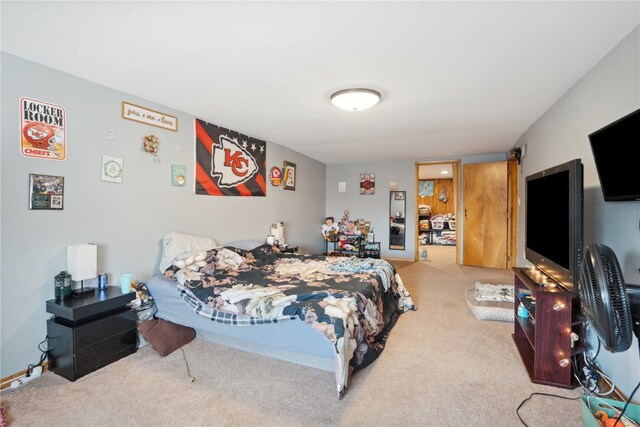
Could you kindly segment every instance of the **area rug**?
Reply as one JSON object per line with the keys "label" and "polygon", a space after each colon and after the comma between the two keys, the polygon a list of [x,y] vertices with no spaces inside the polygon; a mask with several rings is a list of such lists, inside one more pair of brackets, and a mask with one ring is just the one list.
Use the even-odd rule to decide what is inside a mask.
{"label": "area rug", "polygon": [[515,317],[514,312],[514,286],[509,284],[487,284],[476,282],[473,288],[466,289],[465,296],[468,305],[473,315],[480,320],[489,320],[509,322],[513,322]]}

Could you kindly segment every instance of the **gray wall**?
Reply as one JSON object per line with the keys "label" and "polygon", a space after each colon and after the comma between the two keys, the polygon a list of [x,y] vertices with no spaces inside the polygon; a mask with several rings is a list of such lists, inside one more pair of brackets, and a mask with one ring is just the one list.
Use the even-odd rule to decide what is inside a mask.
{"label": "gray wall", "polygon": [[[391,258],[415,260],[416,233],[415,224],[417,212],[416,163],[431,161],[454,161],[459,159],[443,158],[392,160],[381,162],[339,164],[327,166],[326,190],[326,214],[335,218],[339,222],[345,210],[349,210],[351,219],[366,219],[371,220],[375,233],[376,240],[381,242],[381,256]],[[389,250],[389,201],[390,181],[396,181],[398,191],[406,191],[406,218],[405,223],[406,241],[405,250]],[[505,153],[494,153],[485,155],[465,156],[460,159],[462,168],[467,164],[505,160]],[[361,173],[375,173],[376,190],[374,195],[360,195],[359,182]],[[462,228],[458,233],[459,243],[457,248],[462,258]],[[338,192],[338,182],[346,182],[346,192]],[[460,203],[457,214],[462,211],[463,201],[460,193]],[[463,178],[461,170],[459,188],[462,188]],[[458,228],[463,226],[462,221],[457,221]]]}
{"label": "gray wall", "polygon": [[[522,168],[519,184],[520,197],[524,198],[524,177],[543,169],[577,158],[581,159],[584,166],[584,244],[599,242],[611,247],[615,252],[623,270],[625,280],[629,283],[640,284],[640,233],[638,226],[640,219],[640,202],[604,202],[588,139],[589,134],[639,108],[640,107],[640,31],[637,26],[626,38],[579,81],[522,136],[517,145],[528,144],[528,154],[522,161]],[[598,361],[605,372],[613,378],[617,386],[628,395],[640,379],[640,365],[638,361],[638,344],[635,337],[631,349],[623,353],[613,354],[601,350]],[[518,265],[526,265],[524,258],[524,213],[522,204],[519,212]],[[632,155],[628,152],[620,152],[620,156]],[[594,349],[598,344],[590,337]]]}
{"label": "gray wall", "polygon": [[[297,163],[296,191],[286,191],[267,183],[267,197],[224,197],[196,196],[193,191],[194,153],[194,117],[184,113],[3,53],[2,64],[1,239],[0,303],[1,307],[1,378],[26,369],[28,364],[38,362],[40,355],[36,345],[46,336],[45,300],[53,298],[53,277],[66,267],[66,245],[91,241],[98,244],[98,271],[111,273],[112,282],[120,273],[131,272],[138,281],[157,274],[162,236],[171,230],[215,237],[221,244],[239,239],[264,240],[273,221],[284,221],[286,241],[300,245],[304,252],[318,253],[325,250],[318,229],[324,218],[325,165],[274,143],[267,143],[267,169],[286,160]],[[68,156],[63,162],[23,157],[20,153],[19,98],[25,96],[58,104],[66,107]],[[59,175],[65,178],[64,211],[28,210],[28,173]],[[179,117],[179,131],[175,132],[121,119],[120,112],[122,100]],[[124,158],[124,178],[121,184],[100,181],[100,167],[102,154]],[[141,150],[142,138],[152,132],[160,139],[159,163],[154,163],[151,155]],[[187,165],[188,182],[186,187],[171,187],[170,182],[171,163]],[[108,140],[104,134],[109,129],[113,129],[115,140]],[[215,117],[199,117],[219,125]],[[176,152],[176,145],[182,145],[182,155]]]}
{"label": "gray wall", "polygon": [[[415,192],[415,162],[408,160],[397,160],[395,161],[351,164],[327,165],[326,190],[326,215],[335,217],[336,222],[340,221],[346,209],[350,210],[350,219],[365,219],[370,220],[374,231],[376,240],[381,242],[381,256],[395,258],[413,258],[414,244],[408,237],[404,251],[389,250],[389,184],[391,180],[397,181],[397,191],[407,191],[406,198],[406,219],[405,230],[408,236],[413,235],[415,227],[409,214],[415,210],[415,198],[409,195]],[[376,187],[374,195],[360,195],[359,182],[361,173],[374,173]],[[346,192],[338,192],[338,182],[346,182]]]}

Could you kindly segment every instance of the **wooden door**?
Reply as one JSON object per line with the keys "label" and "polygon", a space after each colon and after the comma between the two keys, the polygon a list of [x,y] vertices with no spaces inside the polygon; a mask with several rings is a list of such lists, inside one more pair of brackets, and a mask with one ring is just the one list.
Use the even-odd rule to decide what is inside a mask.
{"label": "wooden door", "polygon": [[471,164],[464,164],[463,169],[464,188],[463,195],[463,265],[507,269],[507,161],[498,162]]}

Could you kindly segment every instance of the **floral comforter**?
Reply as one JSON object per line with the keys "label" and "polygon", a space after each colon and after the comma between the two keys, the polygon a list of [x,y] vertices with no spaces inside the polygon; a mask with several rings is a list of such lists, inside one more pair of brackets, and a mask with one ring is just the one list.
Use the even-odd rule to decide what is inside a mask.
{"label": "floral comforter", "polygon": [[248,251],[232,247],[216,248],[205,252],[188,254],[175,260],[165,272],[165,276],[177,280],[181,296],[196,312],[213,320],[241,325],[273,322],[298,318],[319,332],[334,345],[336,357],[336,377],[338,397],[342,398],[346,390],[350,373],[373,362],[383,350],[388,333],[401,313],[415,309],[412,299],[392,265],[381,259],[283,254],[269,244]]}

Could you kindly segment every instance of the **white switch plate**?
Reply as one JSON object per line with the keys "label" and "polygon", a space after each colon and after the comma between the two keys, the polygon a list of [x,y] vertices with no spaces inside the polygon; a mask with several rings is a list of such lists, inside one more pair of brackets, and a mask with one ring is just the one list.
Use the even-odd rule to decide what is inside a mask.
{"label": "white switch plate", "polygon": [[338,191],[341,192],[346,192],[346,182],[339,182],[338,185]]}

